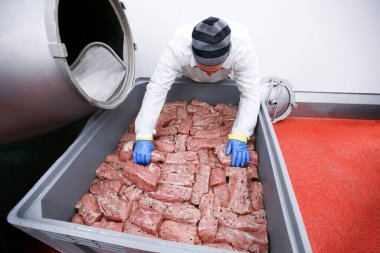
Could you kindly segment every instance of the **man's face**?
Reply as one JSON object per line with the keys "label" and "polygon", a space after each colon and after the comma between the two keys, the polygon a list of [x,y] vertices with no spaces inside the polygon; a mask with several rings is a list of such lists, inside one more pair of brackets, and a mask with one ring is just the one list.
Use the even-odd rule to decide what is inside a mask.
{"label": "man's face", "polygon": [[223,66],[223,63],[216,65],[212,66],[208,66],[197,63],[197,67],[203,71],[207,73],[208,76],[212,76],[215,72],[219,71]]}

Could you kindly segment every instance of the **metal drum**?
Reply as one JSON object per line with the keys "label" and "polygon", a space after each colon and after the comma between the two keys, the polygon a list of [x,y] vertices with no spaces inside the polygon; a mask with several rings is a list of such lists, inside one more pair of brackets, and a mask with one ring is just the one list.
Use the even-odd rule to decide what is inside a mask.
{"label": "metal drum", "polygon": [[85,1],[63,0],[35,0],[25,1],[1,0],[0,6],[0,143],[5,143],[54,130],[101,108],[106,109],[115,108],[125,100],[133,84],[135,63],[133,41],[123,4],[117,0],[99,0]]}

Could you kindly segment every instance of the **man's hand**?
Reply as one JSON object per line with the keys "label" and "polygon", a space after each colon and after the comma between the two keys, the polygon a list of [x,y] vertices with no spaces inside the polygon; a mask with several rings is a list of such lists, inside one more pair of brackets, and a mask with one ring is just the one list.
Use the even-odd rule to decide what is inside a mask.
{"label": "man's hand", "polygon": [[229,139],[226,150],[226,155],[228,155],[232,152],[231,166],[234,167],[244,167],[245,163],[249,163],[250,161],[249,151],[247,145],[245,142],[233,139]]}
{"label": "man's hand", "polygon": [[151,153],[154,149],[153,141],[149,140],[137,140],[134,148],[133,157],[133,162],[142,165],[146,165],[150,164],[151,158]]}

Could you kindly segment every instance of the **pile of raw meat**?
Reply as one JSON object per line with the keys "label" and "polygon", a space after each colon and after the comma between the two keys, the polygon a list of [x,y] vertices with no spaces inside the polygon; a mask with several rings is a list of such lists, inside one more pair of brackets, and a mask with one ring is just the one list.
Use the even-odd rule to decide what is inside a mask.
{"label": "pile of raw meat", "polygon": [[155,150],[151,156],[152,163],[148,166],[141,166],[131,162],[135,137],[134,132],[134,122],[129,127],[129,131],[122,138],[116,152],[108,155],[103,163],[96,169],[96,178],[90,187],[89,193],[85,193],[75,206],[78,211],[72,218],[72,222],[147,237],[248,252],[268,252],[268,242],[262,188],[257,171],[258,157],[254,149],[254,137],[248,141],[251,162],[243,168],[230,167],[231,157],[225,155],[226,143],[237,113],[237,107],[220,103],[214,107],[205,102],[194,100],[190,103],[181,101],[165,103],[157,124],[157,133],[154,139]]}

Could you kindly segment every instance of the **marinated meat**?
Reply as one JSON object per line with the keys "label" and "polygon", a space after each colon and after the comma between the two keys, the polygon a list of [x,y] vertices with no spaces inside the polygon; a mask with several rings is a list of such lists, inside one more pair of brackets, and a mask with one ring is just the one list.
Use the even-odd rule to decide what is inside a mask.
{"label": "marinated meat", "polygon": [[145,167],[134,163],[131,161],[127,161],[125,164],[125,168],[123,172],[123,175],[127,177],[129,180],[142,189],[146,190],[147,191],[154,191],[156,188],[157,182],[159,178],[160,174],[160,170],[157,164],[152,163],[148,166]]}
{"label": "marinated meat", "polygon": [[100,221],[92,224],[91,226],[101,228],[115,231],[120,232],[122,232],[124,224],[120,222],[106,221]]}
{"label": "marinated meat", "polygon": [[189,186],[191,187],[194,183],[194,175],[188,174],[189,173],[184,173],[178,174],[180,173],[175,173],[164,171],[162,171],[161,174],[159,181],[159,183],[169,184],[183,186]]}
{"label": "marinated meat", "polygon": [[99,194],[111,192],[110,193],[118,194],[122,188],[123,184],[119,181],[104,180],[95,179],[91,185],[90,188],[90,192],[94,194]]}
{"label": "marinated meat", "polygon": [[157,150],[155,150],[151,152],[151,162],[154,163],[164,162],[166,158],[166,157],[165,153]]}
{"label": "marinated meat", "polygon": [[[136,165],[132,160],[135,135],[131,132],[124,134],[114,152],[108,155],[96,170],[96,178],[90,186],[90,193],[85,193],[76,205],[78,212],[70,219],[73,223],[93,226],[150,238],[157,238],[224,249],[261,253],[269,251],[268,244],[267,225],[264,207],[262,187],[257,170],[258,156],[255,150],[255,136],[250,137],[247,143],[250,154],[250,162],[243,168],[231,167],[231,155],[225,156],[226,146],[239,107],[219,103],[215,107],[205,102],[194,99],[189,103],[185,101],[166,102],[163,107],[156,126],[157,133],[153,141],[155,148],[151,153],[151,164],[147,166]],[[129,126],[129,131],[134,131],[134,120]]]}
{"label": "marinated meat", "polygon": [[209,190],[209,184],[211,171],[211,167],[203,164],[201,164],[200,167],[199,171],[196,175],[195,182],[192,189],[191,198],[190,202],[195,205],[199,205],[202,196],[208,192]]}
{"label": "marinated meat", "polygon": [[144,192],[145,191],[135,185],[131,185],[129,186],[123,186],[119,194],[122,198],[133,202],[137,202],[140,199]]}
{"label": "marinated meat", "polygon": [[123,199],[114,194],[108,193],[110,194],[104,194],[98,195],[97,200],[97,202],[102,213],[106,218],[107,220],[121,222],[125,222],[128,218],[130,214],[132,207],[132,202]]}
{"label": "marinated meat", "polygon": [[241,214],[245,214],[250,212],[250,208],[251,202],[249,196],[247,176],[246,170],[241,168],[235,167],[230,167],[230,174],[228,187],[229,193],[229,201],[228,208],[236,213]]}
{"label": "marinated meat", "polygon": [[102,214],[99,208],[96,195],[89,193],[85,193],[82,197],[78,202],[75,207],[78,211],[79,215],[81,215],[86,225],[91,225],[95,222],[100,220],[102,216]]}
{"label": "marinated meat", "polygon": [[163,221],[163,214],[161,213],[156,212],[143,209],[139,208],[141,209],[136,209],[131,215],[129,221],[140,228],[144,231],[148,233],[153,235],[157,235],[161,225]]}
{"label": "marinated meat", "polygon": [[200,242],[199,238],[197,234],[197,228],[196,226],[191,224],[178,222],[167,220],[165,220],[162,224],[159,233],[160,238],[173,241],[195,244]]}
{"label": "marinated meat", "polygon": [[160,166],[161,168],[161,172],[169,172],[183,174],[189,174],[193,175],[197,173],[198,173],[198,166],[194,165],[193,163],[175,164],[169,164],[165,163]]}
{"label": "marinated meat", "polygon": [[125,142],[119,153],[119,159],[124,162],[132,159],[133,151],[134,141],[127,141],[129,142]]}
{"label": "marinated meat", "polygon": [[175,150],[173,151],[177,152],[186,151],[186,141],[188,136],[187,135],[179,134],[175,136]]}
{"label": "marinated meat", "polygon": [[215,195],[219,200],[221,204],[222,207],[227,207],[229,202],[229,194],[228,189],[226,183],[224,183],[222,184],[213,186],[213,190]]}
{"label": "marinated meat", "polygon": [[263,218],[258,215],[260,214],[251,214],[239,215],[227,209],[222,207],[219,212],[218,215],[218,220],[219,224],[233,228],[248,231],[253,231],[251,232],[258,231],[264,229],[265,231],[266,224],[265,217]]}
{"label": "marinated meat", "polygon": [[226,173],[224,169],[217,167],[211,170],[210,185],[211,186],[213,186],[221,184],[226,183]]}
{"label": "marinated meat", "polygon": [[157,212],[163,214],[165,211],[172,203],[170,203],[162,201],[152,198],[149,196],[145,194],[140,198],[139,203],[139,207],[143,209]]}
{"label": "marinated meat", "polygon": [[165,220],[169,220],[186,223],[194,224],[194,225],[199,221],[201,217],[201,213],[199,209],[195,207],[195,206],[188,203],[175,203],[170,206],[165,210],[164,217]]}
{"label": "marinated meat", "polygon": [[167,184],[158,184],[157,187],[156,191],[152,192],[148,192],[147,194],[151,197],[162,201],[174,203],[177,202],[182,202],[189,201],[191,196],[192,191],[192,187],[187,187],[175,185]]}
{"label": "marinated meat", "polygon": [[146,237],[152,238],[156,238],[158,237],[147,233],[139,227],[133,224],[129,221],[128,221],[124,223],[124,228],[123,232],[126,233],[134,235]]}
{"label": "marinated meat", "polygon": [[263,196],[263,191],[262,186],[260,182],[253,181],[251,182],[250,183],[249,190],[250,198],[252,205],[252,209],[257,211],[258,210],[264,209]]}
{"label": "marinated meat", "polygon": [[84,225],[85,223],[85,222],[80,214],[76,213],[77,214],[74,214],[71,220],[72,224],[73,223]]}
{"label": "marinated meat", "polygon": [[210,192],[202,196],[199,207],[201,214],[201,219],[198,226],[198,234],[203,242],[212,242],[212,239],[216,236],[217,232],[218,224],[218,215],[220,208],[220,204],[218,200],[212,192]]}
{"label": "marinated meat", "polygon": [[154,140],[154,145],[158,151],[164,152],[165,153],[174,152],[176,147],[175,142],[170,142],[169,140],[165,140],[159,139],[155,141]]}
{"label": "marinated meat", "polygon": [[199,164],[197,153],[193,151],[183,151],[185,152],[169,153],[168,154],[165,162],[169,164],[179,164],[188,163]]}

